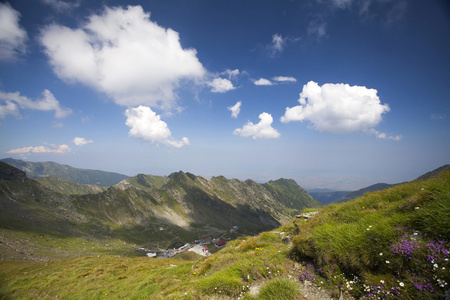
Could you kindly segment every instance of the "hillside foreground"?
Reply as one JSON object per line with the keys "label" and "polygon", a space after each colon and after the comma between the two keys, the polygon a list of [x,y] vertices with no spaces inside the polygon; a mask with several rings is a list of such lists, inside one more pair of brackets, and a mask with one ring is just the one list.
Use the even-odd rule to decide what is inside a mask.
{"label": "hillside foreground", "polygon": [[346,203],[324,206],[312,219],[295,218],[280,228],[249,237],[241,237],[228,243],[227,247],[208,257],[183,256],[166,259],[152,259],[140,257],[122,257],[115,255],[100,255],[43,262],[0,262],[0,296],[5,299],[58,298],[83,299],[304,299],[321,299],[324,292],[333,298],[394,299],[448,299],[450,276],[450,172],[445,172],[431,179],[403,184],[384,191],[369,193],[364,196]]}

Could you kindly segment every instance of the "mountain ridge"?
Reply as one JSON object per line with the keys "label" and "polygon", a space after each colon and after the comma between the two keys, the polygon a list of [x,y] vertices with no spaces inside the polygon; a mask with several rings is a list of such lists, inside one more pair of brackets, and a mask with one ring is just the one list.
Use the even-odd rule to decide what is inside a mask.
{"label": "mountain ridge", "polygon": [[14,159],[12,158],[5,158],[0,160],[1,161],[21,170],[26,172],[28,177],[36,179],[42,177],[52,176],[76,183],[83,184],[97,185],[106,187],[114,185],[124,179],[128,178],[128,176],[123,174],[98,170],[84,169],[72,167],[68,165],[62,165],[52,161],[42,162],[32,162]]}
{"label": "mountain ridge", "polygon": [[[241,181],[220,176],[209,179],[180,171],[166,177],[140,174],[123,180],[114,186],[90,191],[93,187],[80,185],[48,177],[36,179],[27,178],[22,181],[9,181],[0,177],[0,232],[4,229],[72,237],[77,236],[99,239],[116,238],[132,244],[144,245],[159,248],[161,244],[171,244],[177,241],[193,240],[199,237],[226,233],[234,226],[238,226],[240,234],[252,235],[275,228],[287,222],[302,209],[323,206],[320,202],[314,199],[293,180],[281,179],[260,184],[252,180]],[[7,173],[22,172],[14,167],[2,163]]]}

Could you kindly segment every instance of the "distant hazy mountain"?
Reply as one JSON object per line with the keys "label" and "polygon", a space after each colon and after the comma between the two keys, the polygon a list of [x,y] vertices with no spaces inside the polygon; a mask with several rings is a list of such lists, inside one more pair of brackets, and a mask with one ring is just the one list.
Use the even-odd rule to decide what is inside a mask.
{"label": "distant hazy mountain", "polygon": [[[393,184],[381,183],[375,184],[347,194],[339,199],[337,199],[337,202],[345,202],[359,197],[364,195],[365,193],[374,191],[378,191],[390,188],[404,183],[405,182],[401,183],[397,183]],[[421,176],[414,180],[415,181],[424,181],[426,180],[437,176],[441,173],[446,171],[450,171],[450,165],[446,165],[442,166]]]}
{"label": "distant hazy mountain", "polygon": [[395,186],[399,184],[396,184],[379,183],[372,185],[349,193],[343,196],[336,200],[336,202],[345,202],[362,196],[366,193],[369,192],[378,191],[390,188]]}
{"label": "distant hazy mountain", "polygon": [[51,176],[76,183],[103,186],[111,186],[116,184],[122,180],[126,179],[129,176],[117,173],[94,170],[75,168],[67,165],[63,165],[53,162],[31,162],[9,158],[0,160],[25,172],[29,178],[37,178]]}
{"label": "distant hazy mountain", "polygon": [[446,165],[440,167],[432,171],[428,172],[414,180],[415,181],[424,181],[430,178],[435,177],[439,174],[446,171],[450,171],[450,165],[446,164]]}
{"label": "distant hazy mountain", "polygon": [[346,196],[348,194],[352,192],[350,191],[336,191],[328,189],[316,189],[312,190],[309,190],[308,193],[315,199],[321,202],[321,203],[325,205],[338,202],[340,201],[342,197]]}

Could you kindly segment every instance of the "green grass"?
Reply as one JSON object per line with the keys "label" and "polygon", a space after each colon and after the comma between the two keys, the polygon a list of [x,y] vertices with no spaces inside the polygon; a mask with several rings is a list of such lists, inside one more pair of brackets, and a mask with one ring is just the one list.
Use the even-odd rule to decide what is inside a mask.
{"label": "green grass", "polygon": [[[324,207],[316,217],[306,222],[298,220],[288,226],[291,232],[297,234],[290,255],[299,261],[309,261],[313,267],[317,280],[331,281],[344,274],[340,284],[355,296],[370,295],[375,290],[388,298],[397,292],[399,297],[412,298],[436,298],[438,293],[443,293],[446,287],[441,287],[444,281],[450,284],[449,268],[450,204],[450,173],[446,172],[436,178],[423,182],[414,182],[394,187],[384,191],[369,193],[358,199],[342,204],[335,204]],[[436,259],[431,259],[429,255],[434,255]]]}
{"label": "green grass", "polygon": [[297,283],[292,280],[285,278],[278,278],[268,282],[262,287],[257,296],[256,299],[263,300],[294,300],[299,293],[299,289]]}
{"label": "green grass", "polygon": [[[43,237],[26,235],[21,238],[34,239],[35,244],[57,247],[67,252],[88,248],[96,255],[40,263],[0,262],[0,298],[11,299],[59,298],[76,299],[235,299],[291,299],[301,297],[298,288],[298,280],[308,280],[325,289],[332,290],[337,298],[340,290],[356,297],[369,297],[373,294],[388,299],[437,299],[450,285],[449,269],[450,233],[450,172],[433,179],[401,185],[384,191],[369,193],[362,197],[346,203],[329,205],[319,210],[319,214],[307,221],[295,218],[290,223],[275,230],[261,233],[257,236],[241,237],[229,242],[226,247],[208,257],[200,258],[189,251],[171,259],[153,259],[145,257],[121,257],[117,255],[107,255],[105,243],[109,243],[109,249],[124,250],[134,245],[117,240],[86,240],[82,238],[66,238],[47,235]],[[251,285],[262,285],[257,295],[250,295]],[[289,235],[293,244],[283,243]]]}

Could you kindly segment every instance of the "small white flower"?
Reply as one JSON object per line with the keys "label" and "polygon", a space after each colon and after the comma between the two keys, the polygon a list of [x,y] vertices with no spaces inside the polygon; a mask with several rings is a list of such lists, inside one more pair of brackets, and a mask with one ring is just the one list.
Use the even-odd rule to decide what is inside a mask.
{"label": "small white flower", "polygon": [[398,284],[402,287],[404,287],[404,283],[402,282],[401,282]]}
{"label": "small white flower", "polygon": [[386,260],[386,263],[389,264],[391,262],[388,260]]}
{"label": "small white flower", "polygon": [[380,256],[384,256],[383,255],[382,251],[381,253],[379,253]]}
{"label": "small white flower", "polygon": [[420,207],[415,207],[416,210],[420,209],[418,208]]}
{"label": "small white flower", "polygon": [[384,284],[385,283],[384,280],[380,280],[380,283]]}

